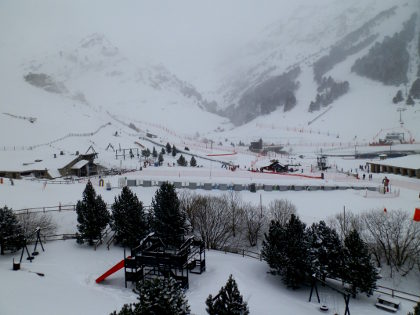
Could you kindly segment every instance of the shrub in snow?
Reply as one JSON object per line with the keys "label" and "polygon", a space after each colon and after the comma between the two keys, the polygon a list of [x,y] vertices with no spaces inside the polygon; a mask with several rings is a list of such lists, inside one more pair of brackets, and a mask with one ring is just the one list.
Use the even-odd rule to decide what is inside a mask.
{"label": "shrub in snow", "polygon": [[142,202],[138,200],[137,196],[126,186],[122,190],[121,194],[115,198],[114,204],[112,205],[111,226],[115,233],[115,238],[116,242],[129,247],[135,247],[139,242],[147,233],[147,222],[143,208]]}
{"label": "shrub in snow", "polygon": [[182,243],[186,228],[186,218],[185,214],[181,209],[179,200],[174,185],[164,182],[156,192],[152,202],[152,213],[153,211],[152,225],[154,232],[167,243],[165,244],[177,246]]}
{"label": "shrub in snow", "polygon": [[5,250],[16,250],[22,247],[24,241],[23,230],[18,220],[12,210],[6,206],[0,209],[0,254],[4,255]]}
{"label": "shrub in snow", "polygon": [[106,203],[102,199],[100,195],[97,196],[95,191],[90,181],[89,180],[83,193],[83,199],[78,201],[76,207],[78,225],[77,226],[78,231],[77,236],[77,242],[82,243],[86,240],[90,246],[94,244],[94,240],[100,239],[102,232],[110,221],[110,215],[106,207]]}
{"label": "shrub in snow", "polygon": [[207,308],[206,309],[207,313],[211,315],[249,315],[249,310],[246,302],[244,302],[237,285],[231,274],[225,286],[221,288],[218,294],[213,298],[211,294],[209,296],[206,301]]}
{"label": "shrub in snow", "polygon": [[263,243],[262,255],[269,265],[273,274],[277,274],[281,276],[284,283],[289,287],[296,289],[305,281],[307,272],[310,270],[308,252],[308,238],[305,229],[305,224],[301,222],[298,217],[292,214],[287,224],[283,226],[277,221],[272,221],[270,225],[268,234],[266,234]]}

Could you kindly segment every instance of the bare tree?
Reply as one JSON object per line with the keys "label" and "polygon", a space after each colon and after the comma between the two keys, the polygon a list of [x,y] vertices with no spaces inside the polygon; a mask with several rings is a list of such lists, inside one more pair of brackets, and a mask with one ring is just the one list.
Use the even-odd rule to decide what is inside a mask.
{"label": "bare tree", "polygon": [[34,235],[34,231],[39,227],[43,235],[50,235],[55,233],[57,226],[52,220],[51,214],[41,213],[24,213],[19,215],[18,214],[18,219],[23,229],[25,238],[29,241],[33,241],[36,237],[36,235]]}
{"label": "bare tree", "polygon": [[269,216],[270,220],[278,221],[282,226],[286,225],[286,224],[289,220],[292,214],[296,214],[296,206],[286,199],[277,199],[272,201],[271,201],[268,206],[269,210]]}
{"label": "bare tree", "polygon": [[222,197],[226,203],[227,204],[230,220],[230,224],[233,238],[237,237],[237,233],[241,233],[242,232],[240,228],[243,226],[243,215],[242,206],[241,208],[242,201],[240,196],[238,192],[233,191],[229,191],[228,193],[223,195]]}
{"label": "bare tree", "polygon": [[333,217],[328,220],[328,224],[331,228],[335,229],[342,240],[344,240],[352,230],[356,230],[363,237],[364,226],[363,222],[360,217],[360,216],[350,211],[345,211],[347,212],[342,212],[337,214]]}
{"label": "bare tree", "polygon": [[199,199],[197,195],[193,193],[188,190],[180,190],[182,191],[178,193],[178,197],[180,202],[180,208],[186,213],[187,219],[188,222],[192,231],[193,232],[194,232],[195,222],[195,214],[196,204]]}
{"label": "bare tree", "polygon": [[231,223],[227,204],[225,198],[206,196],[197,196],[194,209],[194,227],[195,233],[199,235],[205,243],[207,248],[216,249],[220,249],[227,245],[232,234],[231,231]]}
{"label": "bare tree", "polygon": [[267,225],[267,218],[265,209],[258,206],[253,205],[249,203],[243,205],[243,211],[245,222],[246,233],[246,237],[248,241],[250,246],[257,246],[259,238],[263,235],[264,229]]}
{"label": "bare tree", "polygon": [[378,255],[381,254],[385,260],[386,264],[390,266],[392,275],[392,267],[395,267],[398,271],[402,271],[406,274],[413,269],[420,254],[420,226],[412,220],[410,214],[402,210],[390,210],[386,212],[382,210],[373,210],[362,215],[362,218],[371,239],[370,240],[375,243],[378,250]]}

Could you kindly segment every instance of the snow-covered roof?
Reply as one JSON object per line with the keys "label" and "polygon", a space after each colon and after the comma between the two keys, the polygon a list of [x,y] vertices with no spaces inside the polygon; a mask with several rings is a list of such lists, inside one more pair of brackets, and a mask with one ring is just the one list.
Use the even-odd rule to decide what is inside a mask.
{"label": "snow-covered roof", "polygon": [[377,161],[373,162],[368,163],[380,165],[397,167],[413,169],[420,169],[420,155],[409,155],[407,156],[398,158],[394,158],[390,159]]}
{"label": "snow-covered roof", "polygon": [[[59,152],[53,151],[49,152],[45,150],[27,150],[23,151],[0,151],[0,171],[17,171],[46,170],[56,170],[63,167],[69,163],[76,158],[76,156],[67,154],[65,155],[60,155]],[[54,158],[54,154],[56,154],[56,158]]]}
{"label": "snow-covered roof", "polygon": [[90,160],[81,160],[79,161],[70,168],[73,169],[79,169],[83,167],[90,162],[88,161]]}

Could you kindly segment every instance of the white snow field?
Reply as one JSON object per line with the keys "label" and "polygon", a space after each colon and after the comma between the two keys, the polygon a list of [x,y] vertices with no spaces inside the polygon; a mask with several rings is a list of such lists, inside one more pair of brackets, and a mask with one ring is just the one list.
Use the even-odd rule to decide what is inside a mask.
{"label": "white snow field", "polygon": [[[44,251],[31,263],[23,259],[22,270],[12,271],[12,258],[19,259],[20,252],[0,257],[0,314],[107,314],[126,303],[135,302],[136,297],[129,288],[124,288],[124,275],[122,270],[111,276],[101,284],[96,284],[95,279],[123,258],[123,249],[112,245],[109,251],[102,245],[95,251],[90,247],[76,244],[75,240],[46,242]],[[268,266],[264,261],[216,251],[206,251],[206,271],[201,275],[192,275],[187,296],[193,314],[205,314],[205,299],[210,293],[215,295],[231,273],[237,281],[239,288],[250,308],[251,314],[306,314],[318,312],[319,304],[308,301],[310,287],[294,291],[285,288],[279,277],[268,274]],[[392,190],[400,190],[399,196],[383,195],[378,193],[352,190],[303,192],[299,191],[277,192],[239,192],[243,200],[258,203],[261,199],[264,205],[277,198],[286,198],[297,206],[298,214],[305,223],[309,224],[329,217],[342,211],[344,205],[347,211],[358,213],[375,208],[402,209],[411,212],[419,205],[418,195],[420,181],[391,175]],[[0,201],[16,210],[24,208],[74,204],[81,196],[86,183],[61,184],[45,183],[31,180],[15,180],[13,187],[7,179],[0,187]],[[408,278],[388,279],[386,272],[378,284],[395,287],[400,290],[415,293],[420,291],[419,281],[420,275],[413,271]],[[361,295],[356,299],[350,299],[350,309],[353,314],[383,314],[374,305],[377,294],[369,298]],[[76,229],[76,215],[74,211],[51,212],[53,219],[58,225],[58,233],[74,233]],[[327,303],[332,311],[344,312],[344,299],[339,295],[322,287],[320,291],[322,303]],[[91,179],[97,192],[108,203],[112,203],[115,196],[122,190],[114,187],[110,192],[98,186],[98,179]],[[156,188],[131,187],[146,206],[150,203]],[[402,300],[400,313],[405,314],[413,308],[413,303]],[[106,178],[116,187],[120,176]],[[132,174],[127,174],[129,178],[144,178],[139,171]],[[216,191],[196,190],[196,193],[221,194]],[[211,177],[217,181],[223,179],[217,171]],[[292,177],[282,181],[292,183],[300,182]],[[148,168],[152,176],[153,170],[161,171],[165,168]],[[184,168],[176,167],[167,169],[182,172]],[[29,271],[45,273],[43,278]],[[272,179],[260,179],[261,182],[270,183]],[[207,180],[206,175],[200,175],[199,180]],[[408,189],[401,183],[408,183]],[[225,171],[228,175],[236,172]],[[354,183],[353,178],[346,183]],[[157,172],[157,178],[163,177]],[[236,179],[230,176],[230,180]],[[374,180],[379,182],[380,178]]]}
{"label": "white snow field", "polygon": [[[363,171],[358,168],[371,160],[355,160],[351,154],[362,153],[404,151],[420,152],[420,102],[410,106],[392,104],[392,99],[399,89],[405,94],[415,78],[417,37],[409,44],[410,64],[407,84],[389,86],[357,75],[350,70],[356,59],[367,54],[374,42],[337,64],[324,75],[350,82],[350,91],[321,112],[308,112],[309,103],[317,96],[317,86],[313,74],[313,63],[345,36],[365,24],[379,13],[395,6],[394,13],[373,25],[369,35],[378,35],[377,42],[402,30],[403,24],[415,12],[419,13],[416,33],[420,27],[420,8],[418,0],[289,0],[215,0],[206,4],[196,0],[162,1],[128,0],[123,3],[110,0],[84,0],[56,1],[9,0],[0,2],[0,172],[10,171],[47,170],[54,180],[44,181],[29,177],[11,182],[6,178],[0,186],[0,207],[6,205],[14,210],[75,204],[81,198],[87,179],[64,182],[58,171],[79,153],[96,152],[98,156],[95,162],[109,169],[119,170],[123,174],[104,178],[113,186],[111,192],[100,186],[97,176],[91,179],[96,190],[108,204],[120,193],[119,179],[222,184],[345,187],[380,187],[384,174],[373,174],[373,180],[362,179]],[[24,259],[21,271],[12,271],[12,259],[19,259],[20,252],[0,257],[0,315],[108,314],[137,299],[131,288],[124,288],[124,272],[120,271],[97,285],[95,279],[123,258],[123,249],[117,246],[93,248],[76,244],[75,240],[46,242],[45,249],[31,264]],[[216,294],[232,273],[253,314],[311,314],[320,312],[318,303],[308,303],[309,287],[292,292],[282,284],[279,277],[268,274],[268,266],[264,261],[216,251],[207,251],[206,272],[201,275],[191,275],[187,296],[193,314],[205,314],[205,300],[209,294]],[[359,213],[373,209],[404,210],[411,214],[419,206],[420,179],[389,174],[391,193],[382,195],[375,191],[353,189],[325,191],[242,191],[238,193],[242,200],[267,206],[274,199],[287,199],[296,205],[299,217],[308,225],[331,217],[344,210]],[[217,109],[237,104],[242,93],[270,77],[279,75],[297,65],[301,67],[295,107],[286,113],[281,106],[268,115],[260,116],[242,126],[235,126],[226,118],[207,111],[208,102],[217,101]],[[123,149],[159,151],[167,143],[176,146],[189,162],[190,154],[196,156],[198,167],[177,167],[178,156],[164,155],[163,167],[144,166],[144,157],[115,157]],[[420,274],[414,270],[406,277],[389,278],[385,269],[380,284],[420,295]],[[76,232],[77,220],[75,211],[50,212],[59,234]],[[376,292],[370,299],[361,295],[350,301],[351,314],[384,314],[375,307]],[[298,170],[290,176],[249,171],[269,164],[273,158]],[[247,145],[261,138],[267,144],[283,145],[285,154],[270,153],[266,156],[250,152]],[[321,301],[329,305],[331,313],[344,313],[344,298],[321,287]],[[388,132],[404,132],[406,140],[414,143],[379,147],[368,145],[385,137]],[[143,187],[131,187],[145,206],[150,204],[158,186]],[[322,153],[338,155],[327,159],[331,168],[324,172],[324,180],[316,167],[316,157]],[[399,315],[411,311],[414,303],[402,300]],[[401,160],[404,165],[419,165],[415,155]],[[194,193],[217,195],[225,193],[219,190],[198,190]],[[224,162],[239,166],[234,172],[220,166]]]}

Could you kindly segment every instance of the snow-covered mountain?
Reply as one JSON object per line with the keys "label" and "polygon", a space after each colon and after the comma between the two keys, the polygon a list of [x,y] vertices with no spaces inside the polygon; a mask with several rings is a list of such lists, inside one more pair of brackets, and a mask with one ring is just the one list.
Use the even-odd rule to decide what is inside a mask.
{"label": "snow-covered mountain", "polygon": [[[56,130],[61,134],[82,130],[91,130],[116,117],[128,124],[142,121],[152,123],[186,132],[195,131],[206,132],[228,121],[204,110],[207,102],[193,86],[174,75],[161,64],[157,65],[146,64],[138,66],[129,60],[102,34],[94,33],[79,41],[75,48],[58,50],[23,61],[14,74],[10,76],[12,89],[2,95],[2,115],[0,119],[4,133],[9,133],[13,129],[14,139],[4,140],[3,144],[10,145],[16,142],[23,145],[29,145],[51,139],[48,130]],[[16,120],[17,117],[36,117],[36,124],[44,130],[40,139],[31,139],[29,134],[20,132],[22,121]],[[25,130],[29,127],[24,122]]]}
{"label": "snow-covered mountain", "polygon": [[[381,130],[401,129],[398,108],[403,107],[403,123],[415,139],[420,139],[418,87],[419,67],[420,0],[356,0],[348,2],[337,0],[308,1],[300,0],[288,3],[267,2],[268,10],[255,10],[256,14],[267,13],[267,19],[258,15],[249,23],[262,30],[251,35],[241,49],[226,49],[231,57],[211,60],[209,48],[218,39],[209,37],[211,25],[205,30],[198,24],[191,29],[187,16],[207,24],[211,21],[198,5],[183,1],[172,8],[177,15],[157,9],[158,4],[149,6],[143,2],[121,7],[110,1],[105,1],[102,7],[86,6],[91,15],[82,15],[79,9],[84,8],[83,1],[68,2],[63,10],[55,8],[50,20],[47,16],[51,9],[47,0],[35,6],[28,2],[34,16],[23,14],[17,6],[2,4],[0,17],[3,24],[0,40],[2,71],[0,75],[0,133],[12,136],[1,138],[4,146],[42,143],[51,139],[51,129],[58,135],[95,130],[109,121],[118,121],[139,126],[144,123],[191,135],[198,133],[219,139],[235,138],[247,141],[261,137],[273,139],[287,136],[274,134],[272,129],[303,128],[339,136],[343,141],[353,139],[369,141]],[[224,5],[226,20],[214,21],[219,31],[226,24],[226,34],[230,34],[229,14],[240,16],[245,7],[250,13],[251,1],[240,6]],[[145,34],[165,50],[153,59],[162,58],[161,62],[151,62],[136,56],[151,50],[141,41]],[[194,86],[172,71],[184,67],[194,74],[189,78],[204,77]],[[66,37],[72,27],[60,21],[70,21],[80,19],[74,35]],[[26,29],[23,24],[45,19],[48,24]],[[121,25],[107,27],[104,11],[108,17],[117,18]],[[399,89],[404,101],[397,104],[392,103]],[[173,38],[161,37],[160,23]],[[405,105],[409,94],[413,95],[415,106]],[[181,43],[170,48],[162,43],[168,40]],[[33,124],[18,118],[37,118]],[[211,74],[209,62],[218,65]],[[199,84],[207,81],[217,82],[212,86]],[[187,61],[174,65],[173,59]],[[6,14],[9,7],[13,7],[12,14]],[[191,45],[185,47],[181,44],[190,41]],[[205,80],[214,75],[216,80]],[[41,44],[35,46],[38,36]],[[153,13],[159,23],[154,23]],[[200,62],[200,46],[203,55]],[[183,56],[177,59],[171,55]]]}
{"label": "snow-covered mountain", "polygon": [[[410,88],[417,78],[420,52],[418,48],[420,29],[420,2],[415,0],[403,2],[389,1],[367,1],[335,2],[324,5],[315,4],[297,7],[290,16],[268,27],[258,38],[245,48],[241,58],[231,60],[237,71],[229,74],[217,92],[218,96],[219,113],[228,116],[237,125],[246,123],[260,116],[278,112],[299,111],[303,119],[294,121],[304,125],[329,105],[340,106],[340,97],[348,92],[350,97],[357,97],[358,91],[353,88],[367,77],[378,83],[378,87],[384,85],[391,86],[383,92],[394,94],[400,89]],[[288,121],[291,115],[287,113],[285,116]],[[392,102],[392,97],[389,97],[387,104]],[[307,111],[314,112],[305,116]],[[372,93],[372,100],[377,96]]]}

